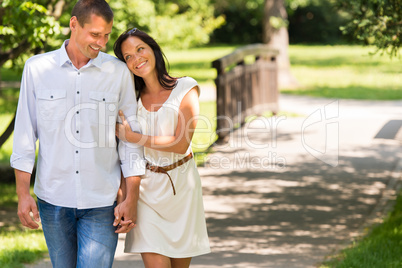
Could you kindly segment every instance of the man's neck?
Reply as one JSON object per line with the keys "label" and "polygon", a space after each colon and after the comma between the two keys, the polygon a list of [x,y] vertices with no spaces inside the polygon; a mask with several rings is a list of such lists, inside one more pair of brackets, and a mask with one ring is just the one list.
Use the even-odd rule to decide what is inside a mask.
{"label": "man's neck", "polygon": [[66,51],[68,56],[72,63],[78,70],[84,66],[89,62],[90,58],[84,57],[86,56],[81,55],[80,51],[72,44],[71,43],[71,39],[67,45],[66,43]]}

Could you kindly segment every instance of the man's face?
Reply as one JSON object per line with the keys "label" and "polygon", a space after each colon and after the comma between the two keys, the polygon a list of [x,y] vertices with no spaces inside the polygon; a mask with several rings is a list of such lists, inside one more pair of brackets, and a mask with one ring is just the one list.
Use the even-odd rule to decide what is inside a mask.
{"label": "man's face", "polygon": [[81,53],[86,57],[91,59],[96,58],[100,50],[105,47],[109,39],[109,36],[112,30],[113,22],[107,23],[102,17],[92,14],[89,22],[85,23],[82,28],[75,17],[75,27],[73,30],[75,36],[74,40],[76,46]]}

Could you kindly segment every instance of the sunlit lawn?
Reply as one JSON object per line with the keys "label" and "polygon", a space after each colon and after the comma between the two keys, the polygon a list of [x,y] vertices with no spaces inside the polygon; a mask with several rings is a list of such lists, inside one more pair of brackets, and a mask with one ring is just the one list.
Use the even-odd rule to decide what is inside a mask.
{"label": "sunlit lawn", "polygon": [[282,92],[286,93],[319,97],[360,99],[385,100],[402,99],[402,60],[396,58],[390,59],[388,55],[368,55],[375,49],[371,48],[358,46],[294,46],[289,47],[289,52],[291,63],[291,71],[303,87],[296,90],[287,90],[283,89]]}
{"label": "sunlit lawn", "polygon": [[[330,46],[320,45],[316,46],[300,45],[289,45],[289,55],[291,63],[291,71],[300,83],[301,88],[294,90],[281,89],[283,93],[335,98],[372,99],[402,99],[402,62],[401,58],[390,59],[388,55],[375,55],[370,57],[369,53],[374,51],[374,47],[350,46]],[[170,68],[172,76],[190,76],[196,79],[199,83],[213,85],[216,77],[216,70],[211,66],[213,61],[232,52],[239,46],[233,45],[222,45],[182,50],[165,49],[165,53],[170,63]],[[1,68],[2,80],[8,81],[21,79],[19,75],[8,69]]]}
{"label": "sunlit lawn", "polygon": [[192,77],[197,80],[201,84],[205,84],[214,85],[214,80],[217,74],[216,69],[212,68],[212,61],[224,56],[234,51],[238,46],[216,46],[212,47],[195,48],[186,50],[166,50],[164,51],[169,61],[171,69],[171,74],[174,76],[188,76]]}
{"label": "sunlit lawn", "polygon": [[322,268],[347,268],[351,267],[356,268],[379,267],[402,267],[402,260],[401,256],[402,248],[402,195],[400,193],[393,210],[381,225],[376,226],[370,231],[369,235],[365,237],[343,250],[327,262],[320,266]]}
{"label": "sunlit lawn", "polygon": [[[281,89],[282,93],[314,96],[319,97],[337,98],[383,100],[402,99],[402,62],[400,58],[390,59],[388,55],[369,55],[374,51],[374,47],[350,46],[343,45],[331,46],[290,45],[289,52],[292,73],[300,83],[301,87],[295,90]],[[186,50],[166,50],[165,53],[170,62],[172,74],[178,76],[191,76],[201,83],[213,85],[216,77],[216,70],[211,67],[212,61],[217,59],[235,50],[239,46],[220,46],[216,47],[209,47]]]}
{"label": "sunlit lawn", "polygon": [[[0,220],[0,267],[5,268],[11,268],[24,267],[22,263],[31,263],[43,257],[43,255],[47,252],[47,248],[42,230],[30,230],[22,226],[16,218],[18,200],[15,191],[15,184],[0,183],[0,209],[1,213]],[[31,186],[31,194],[33,194],[33,190]]]}
{"label": "sunlit lawn", "polygon": [[47,251],[47,249],[43,233],[41,230],[25,230],[21,231],[11,231],[5,232],[1,231],[0,234],[1,243],[0,244],[0,267],[5,268],[13,268],[24,267],[23,263],[32,263],[42,258]]}

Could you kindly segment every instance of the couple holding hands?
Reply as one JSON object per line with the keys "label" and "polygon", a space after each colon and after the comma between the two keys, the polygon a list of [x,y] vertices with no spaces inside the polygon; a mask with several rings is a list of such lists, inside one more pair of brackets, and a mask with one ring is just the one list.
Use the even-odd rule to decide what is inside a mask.
{"label": "couple holding hands", "polygon": [[[113,12],[104,0],[79,0],[73,9],[70,21],[71,36],[58,50],[34,56],[27,60],[24,69],[16,118],[13,151],[10,164],[15,170],[18,201],[18,215],[23,225],[32,229],[38,228],[41,221],[50,257],[53,267],[83,267],[87,268],[112,267],[119,233],[126,233],[125,252],[141,254],[145,267],[189,267],[192,257],[210,252],[202,198],[201,182],[191,150],[191,140],[196,127],[199,110],[199,87],[196,81],[189,77],[176,78],[169,75],[165,65],[164,54],[154,39],[144,32],[134,28],[122,33],[114,45],[116,58],[100,51],[108,41],[113,26]],[[35,165],[36,140],[40,140],[34,189],[38,200],[37,205],[29,190],[31,174]]]}

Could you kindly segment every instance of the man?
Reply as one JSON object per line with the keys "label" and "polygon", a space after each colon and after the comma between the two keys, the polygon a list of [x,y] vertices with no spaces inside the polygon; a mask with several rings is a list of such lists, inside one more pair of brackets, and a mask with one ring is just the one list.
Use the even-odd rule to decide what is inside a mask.
{"label": "man", "polygon": [[[138,184],[145,169],[142,148],[120,142],[116,151],[115,127],[118,111],[123,110],[124,114],[133,116],[136,112],[133,78],[126,65],[115,58],[100,51],[108,41],[113,26],[113,12],[104,0],[79,0],[73,9],[70,21],[71,37],[65,41],[60,49],[30,58],[25,65],[22,80],[15,127],[13,153],[11,157],[11,165],[15,170],[18,199],[18,215],[23,225],[32,229],[38,228],[39,214],[53,267],[111,267],[117,243],[118,233],[128,232],[135,225],[135,197],[130,196],[131,188]],[[29,191],[30,179],[35,161],[36,140],[40,143],[34,191],[38,198],[39,213],[35,202]],[[126,199],[116,208],[116,199],[122,173],[125,179],[124,185],[128,188]],[[139,131],[138,125],[131,123],[132,130]],[[120,221],[120,217],[125,219],[119,227],[113,227]],[[114,223],[114,212],[117,218]]]}

